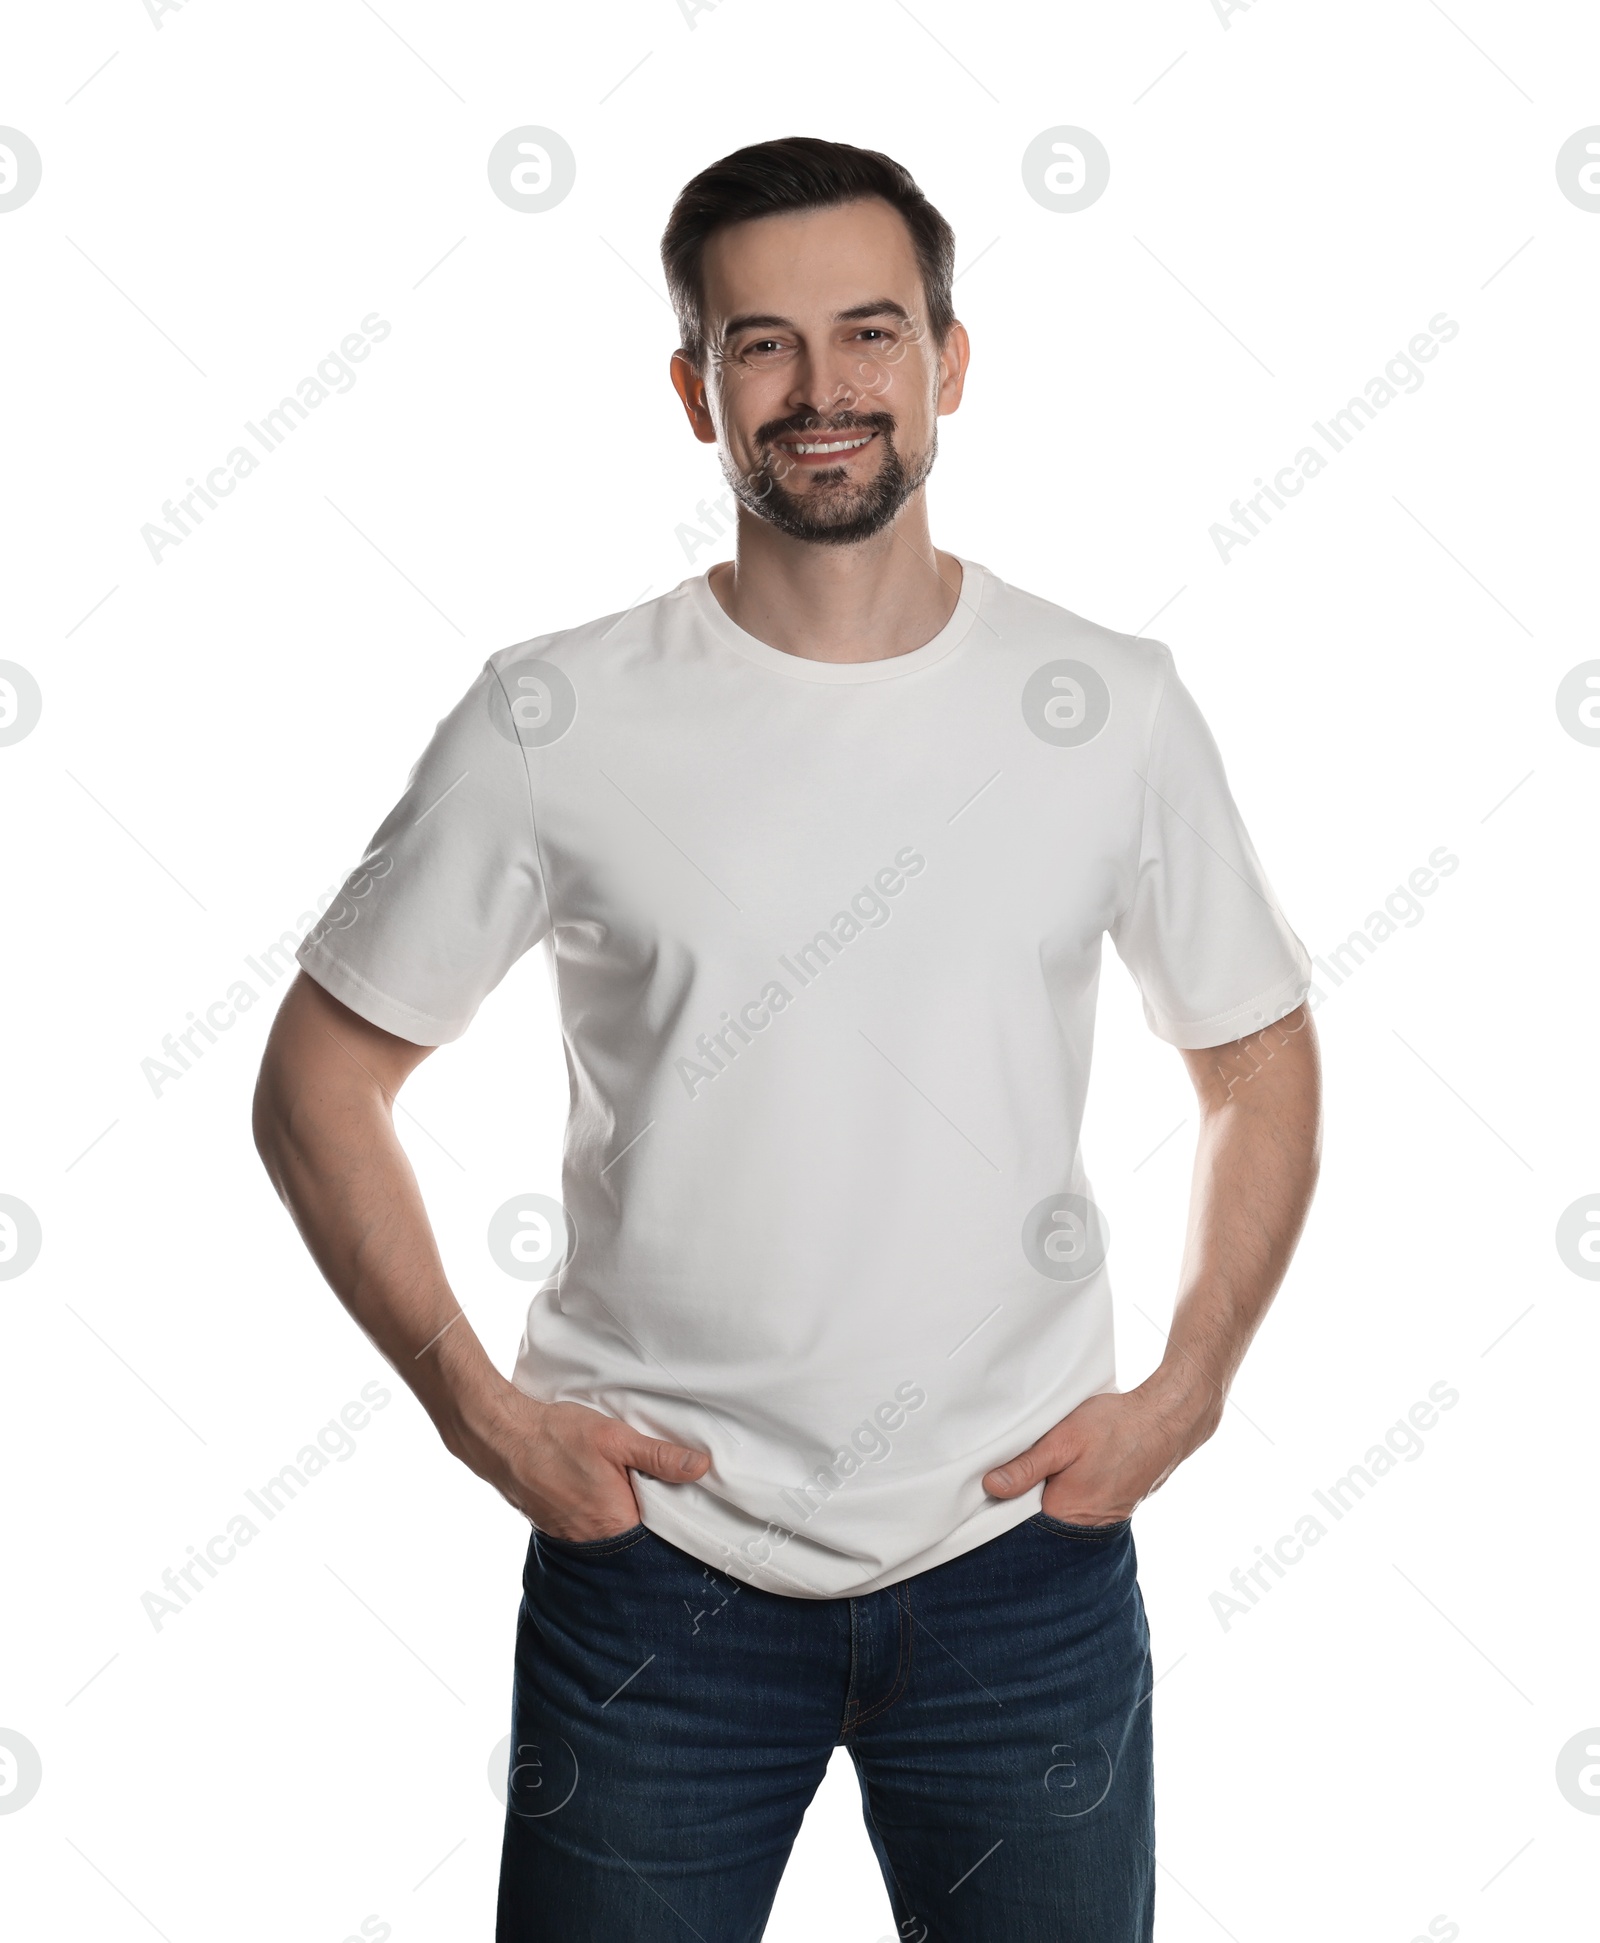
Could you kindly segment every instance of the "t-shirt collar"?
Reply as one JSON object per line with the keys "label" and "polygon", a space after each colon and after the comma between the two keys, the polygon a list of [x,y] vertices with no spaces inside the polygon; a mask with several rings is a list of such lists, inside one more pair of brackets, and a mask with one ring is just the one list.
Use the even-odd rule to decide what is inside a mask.
{"label": "t-shirt collar", "polygon": [[726,614],[710,586],[707,572],[682,583],[698,616],[721,642],[749,661],[792,678],[835,684],[856,684],[891,679],[925,670],[943,660],[963,643],[974,625],[987,592],[988,574],[981,565],[957,555],[964,574],[955,609],[942,629],[923,645],[909,652],[863,662],[837,663],[819,661],[776,648],[745,631]]}

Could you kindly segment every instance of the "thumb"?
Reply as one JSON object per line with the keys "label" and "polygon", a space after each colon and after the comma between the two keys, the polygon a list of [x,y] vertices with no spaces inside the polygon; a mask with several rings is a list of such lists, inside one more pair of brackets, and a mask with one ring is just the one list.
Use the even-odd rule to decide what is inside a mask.
{"label": "thumb", "polygon": [[623,1445],[618,1455],[627,1467],[663,1481],[681,1483],[701,1476],[710,1466],[710,1455],[661,1439],[651,1439],[634,1433]]}
{"label": "thumb", "polygon": [[983,1480],[985,1489],[994,1497],[1013,1498],[1063,1468],[1065,1460],[1056,1435],[1052,1432],[1018,1455],[987,1473]]}

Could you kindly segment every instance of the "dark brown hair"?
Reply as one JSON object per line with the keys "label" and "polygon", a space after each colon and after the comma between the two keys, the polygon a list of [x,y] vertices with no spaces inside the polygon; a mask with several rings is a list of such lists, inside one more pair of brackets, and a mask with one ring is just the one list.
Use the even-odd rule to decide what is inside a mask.
{"label": "dark brown hair", "polygon": [[924,286],[928,328],[935,344],[942,344],[954,319],[951,292],[954,262],[954,232],[902,165],[883,153],[812,137],[795,136],[745,147],[708,166],[684,186],[676,200],[663,235],[661,253],[669,293],[680,324],[683,353],[700,369],[705,355],[702,267],[704,243],[714,232],[740,222],[778,213],[830,207],[867,197],[879,197],[898,211],[910,231]]}

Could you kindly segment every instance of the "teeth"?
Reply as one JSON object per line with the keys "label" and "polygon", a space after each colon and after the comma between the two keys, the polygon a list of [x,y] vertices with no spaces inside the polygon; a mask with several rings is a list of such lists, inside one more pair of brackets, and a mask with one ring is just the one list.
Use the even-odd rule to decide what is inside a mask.
{"label": "teeth", "polygon": [[855,449],[867,443],[872,435],[868,434],[852,440],[821,443],[790,443],[788,449],[800,455],[814,455]]}

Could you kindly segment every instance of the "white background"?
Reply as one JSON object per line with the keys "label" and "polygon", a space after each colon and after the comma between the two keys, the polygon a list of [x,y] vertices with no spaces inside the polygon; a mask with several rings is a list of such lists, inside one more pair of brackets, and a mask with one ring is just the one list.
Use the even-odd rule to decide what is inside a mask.
{"label": "white background", "polygon": [[[1557,1256],[1557,1217],[1600,1185],[1594,1126],[1593,826],[1600,753],[1562,730],[1556,684],[1593,656],[1595,263],[1600,217],[1560,194],[1556,151],[1600,116],[1600,26],[1584,8],[1419,0],[1326,7],[1163,0],[1134,9],[722,1],[687,20],[677,0],[619,0],[603,9],[348,0],[255,7],[93,0],[12,12],[0,38],[0,114],[43,154],[39,192],[1,220],[7,657],[41,684],[40,726],[0,754],[8,933],[1,1183],[43,1222],[39,1261],[0,1289],[5,1489],[0,1724],[39,1749],[41,1789],[0,1824],[5,1928],[17,1937],[338,1943],[374,1914],[404,1943],[491,1935],[500,1819],[487,1764],[506,1728],[524,1523],[459,1466],[318,1277],[252,1151],[248,1099],[280,982],[159,1098],[140,1069],[354,863],[432,729],[491,650],[660,593],[729,548],[687,553],[678,529],[723,488],[666,383],[674,335],[655,250],[678,185],[738,144],[803,131],[887,149],[954,223],[974,366],[929,489],[936,541],[1098,622],[1167,639],[1211,723],[1281,904],[1313,953],[1336,946],[1441,844],[1461,860],[1424,908],[1318,1007],[1328,1072],[1327,1165],[1304,1243],[1218,1434],[1137,1516],[1155,1652],[1161,1943],[1407,1943],[1443,1916],[1469,1941],[1589,1934],[1599,1824],[1557,1788],[1557,1753],[1600,1722],[1593,1491],[1598,1289]],[[556,1193],[565,1081],[546,970],[535,953],[406,1089],[400,1117],[462,1305],[507,1370],[526,1293],[486,1252],[488,1215],[514,1193]],[[1146,1033],[1131,983],[1108,952],[1086,1159],[1112,1226],[1123,1385],[1158,1359],[1181,1241],[1195,1110],[1178,1058]],[[842,1753],[802,1832],[767,1936],[872,1943],[893,1928]],[[139,532],[374,310],[393,331],[336,395],[157,566]],[[1207,533],[1440,311],[1460,333],[1329,469],[1224,565]],[[301,1498],[158,1631],[140,1603],[373,1377],[395,1397]],[[1210,1601],[1439,1381],[1460,1401],[1316,1548],[1225,1628]],[[525,123],[555,127],[578,156],[575,190],[548,213],[514,213],[489,192],[490,146]],[[1112,156],[1108,192],[1079,214],[1045,209],[1024,190],[1022,150],[1059,123],[1092,129]]]}

